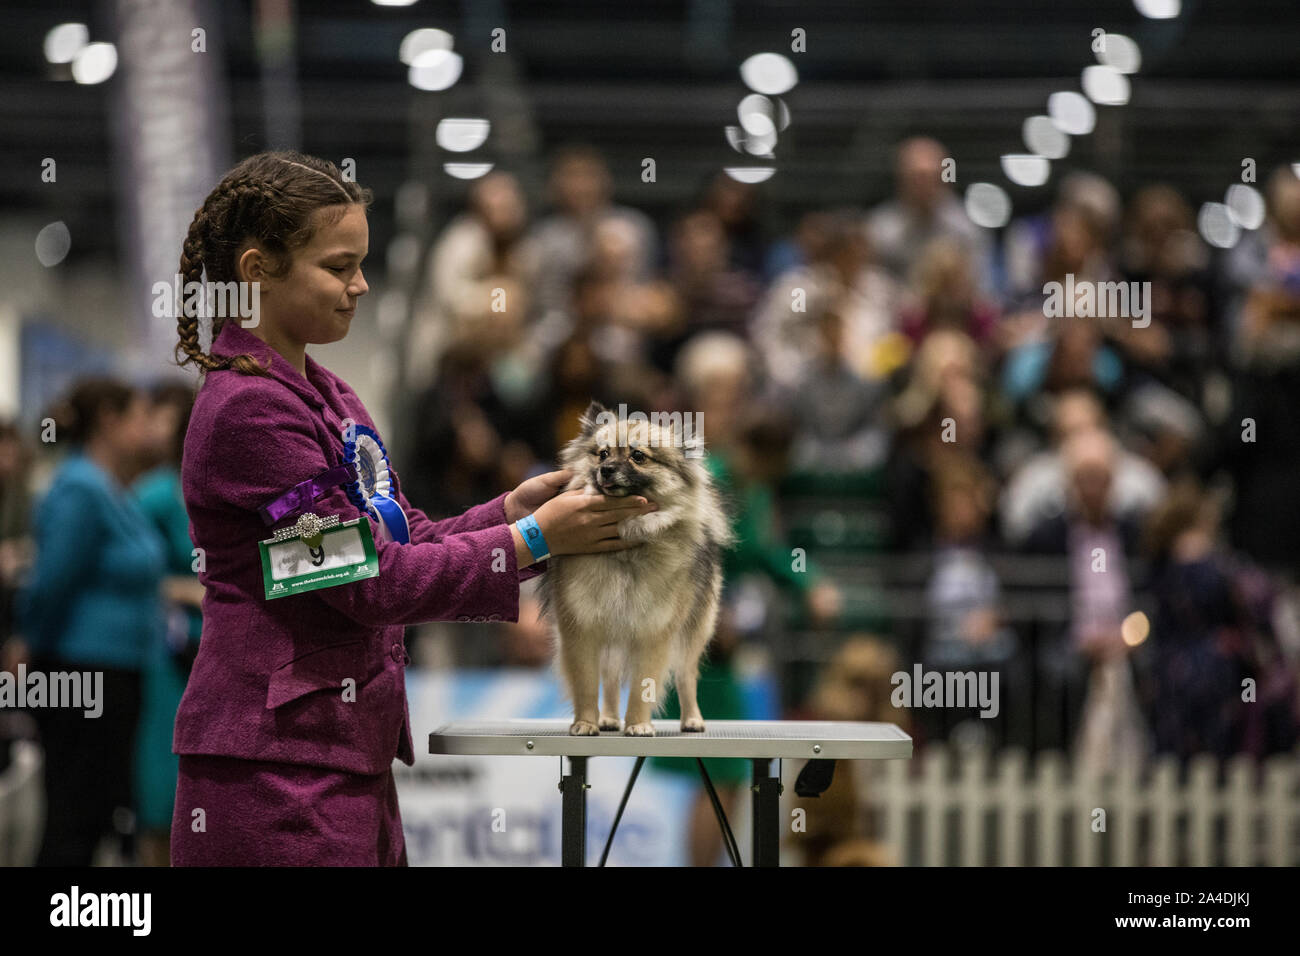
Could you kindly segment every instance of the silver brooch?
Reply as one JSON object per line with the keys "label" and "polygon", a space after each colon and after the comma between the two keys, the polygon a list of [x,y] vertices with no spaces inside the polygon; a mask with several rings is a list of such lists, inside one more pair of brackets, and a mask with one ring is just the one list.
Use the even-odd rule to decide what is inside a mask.
{"label": "silver brooch", "polygon": [[310,550],[319,547],[323,530],[339,525],[339,515],[331,515],[323,518],[309,511],[299,516],[294,525],[277,530],[273,533],[273,541],[280,542],[297,537],[302,539]]}

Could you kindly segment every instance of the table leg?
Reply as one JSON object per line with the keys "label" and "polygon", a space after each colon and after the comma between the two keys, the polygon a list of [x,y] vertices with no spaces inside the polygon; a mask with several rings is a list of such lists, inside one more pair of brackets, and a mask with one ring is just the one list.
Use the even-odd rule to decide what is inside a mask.
{"label": "table leg", "polygon": [[559,786],[562,794],[562,866],[585,867],[587,764],[587,757],[569,757],[570,773],[562,776]]}
{"label": "table leg", "polygon": [[779,867],[780,812],[779,799],[782,789],[779,773],[773,774],[773,759],[753,759],[753,802],[752,824],[753,844],[753,866],[758,867]]}

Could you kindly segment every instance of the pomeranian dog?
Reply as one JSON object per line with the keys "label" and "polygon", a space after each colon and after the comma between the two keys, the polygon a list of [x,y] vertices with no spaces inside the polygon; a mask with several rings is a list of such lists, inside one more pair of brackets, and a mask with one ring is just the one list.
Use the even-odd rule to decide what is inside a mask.
{"label": "pomeranian dog", "polygon": [[[569,734],[592,735],[621,729],[625,735],[654,736],[651,714],[660,710],[667,691],[675,683],[681,707],[680,731],[697,733],[706,729],[696,698],[699,659],[714,634],[722,585],[721,553],[734,539],[719,496],[701,459],[703,452],[700,437],[683,433],[679,416],[626,420],[621,430],[613,413],[594,401],[580,418],[581,432],[560,454],[560,467],[575,472],[567,488],[609,496],[641,495],[658,504],[658,511],[626,519],[619,524],[620,537],[641,547],[596,554],[554,556],[538,584],[542,611],[554,624],[558,643],[557,663],[576,713]],[[619,717],[620,691],[629,686],[628,705],[621,725]]]}

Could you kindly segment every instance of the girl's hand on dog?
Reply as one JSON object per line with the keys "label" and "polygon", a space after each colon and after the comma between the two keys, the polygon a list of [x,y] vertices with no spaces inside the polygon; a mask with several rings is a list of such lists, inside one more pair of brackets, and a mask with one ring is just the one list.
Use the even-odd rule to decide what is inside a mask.
{"label": "girl's hand on dog", "polygon": [[656,511],[658,505],[640,496],[610,497],[586,494],[581,488],[556,495],[533,512],[552,555],[583,554],[622,550],[639,545],[621,540],[617,524],[623,520]]}
{"label": "girl's hand on dog", "polygon": [[573,477],[573,471],[565,469],[542,474],[526,480],[506,496],[504,504],[507,521],[512,523],[527,515],[531,514],[547,501],[556,496]]}

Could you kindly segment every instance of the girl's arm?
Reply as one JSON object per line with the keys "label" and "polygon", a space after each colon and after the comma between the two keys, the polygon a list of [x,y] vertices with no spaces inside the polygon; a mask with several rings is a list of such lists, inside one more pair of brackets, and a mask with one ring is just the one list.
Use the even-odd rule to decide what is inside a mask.
{"label": "girl's arm", "polygon": [[[472,507],[463,514],[435,521],[429,519],[425,513],[411,504],[401,491],[395,470],[391,469],[397,500],[405,512],[410,530],[412,543],[437,543],[446,535],[510,524],[505,509],[505,500],[510,492],[505,492],[483,504]],[[519,581],[531,579],[547,570],[547,561],[533,563],[519,570]]]}
{"label": "girl's arm", "polygon": [[[485,618],[515,622],[518,616],[519,576],[514,537],[505,522],[473,530],[456,530],[435,542],[414,540],[406,545],[383,541],[373,520],[364,516],[370,524],[380,568],[380,575],[281,600],[319,599],[355,621],[377,626]],[[206,473],[207,496],[246,513],[251,547],[271,533],[258,517],[258,509],[290,487],[317,475],[329,467],[306,406],[298,398],[274,382],[248,380],[220,408],[219,423],[201,446],[200,473]],[[322,517],[337,514],[343,523],[362,516],[340,485],[316,501],[311,510]]]}
{"label": "girl's arm", "polygon": [[436,543],[446,535],[477,530],[507,523],[504,502],[508,491],[489,501],[475,506],[460,515],[436,520],[429,518],[426,513],[412,505],[402,491],[400,479],[390,463],[390,472],[396,499],[406,515],[411,534],[411,541]]}

